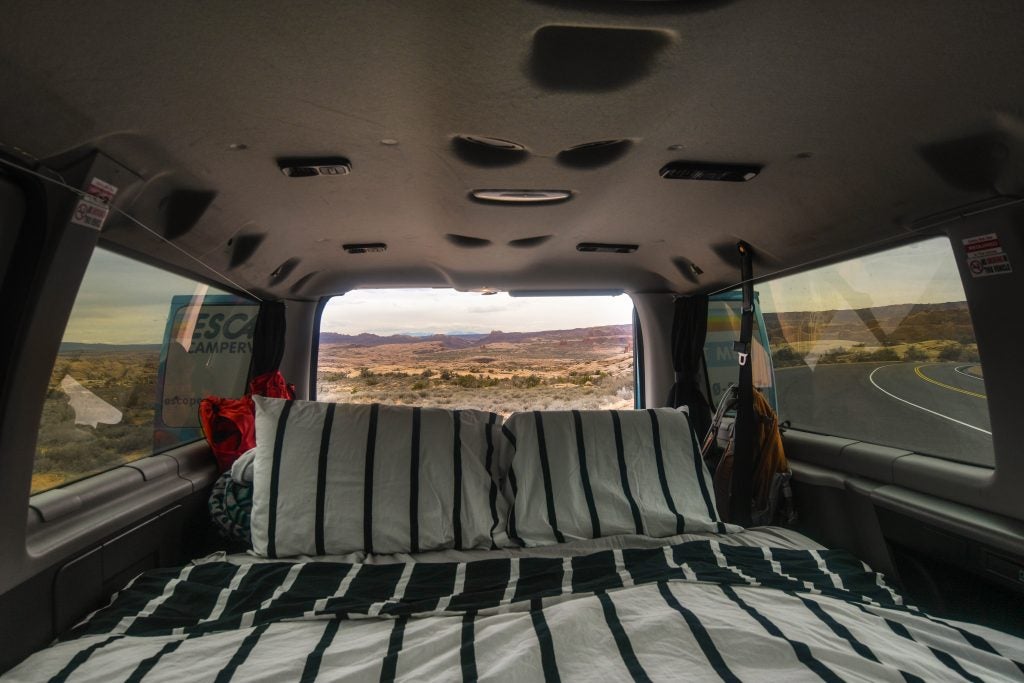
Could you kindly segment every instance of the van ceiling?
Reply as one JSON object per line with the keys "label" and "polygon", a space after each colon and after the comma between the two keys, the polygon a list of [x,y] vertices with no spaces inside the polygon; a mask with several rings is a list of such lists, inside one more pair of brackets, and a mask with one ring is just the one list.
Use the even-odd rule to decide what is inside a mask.
{"label": "van ceiling", "polygon": [[[98,149],[141,176],[140,184],[119,194],[118,206],[221,274],[263,296],[312,299],[362,286],[444,286],[511,289],[621,288],[630,291],[707,291],[737,280],[732,244],[743,238],[756,248],[762,273],[909,235],[914,220],[981,199],[1024,192],[1024,11],[1017,0],[893,2],[679,0],[674,2],[496,0],[492,2],[381,2],[28,3],[7,6],[0,29],[0,143],[56,165],[84,150]],[[675,160],[762,166],[750,182],[664,180],[658,170]],[[203,268],[121,218],[106,226],[109,241],[205,275]],[[477,189],[569,190],[569,201],[535,205],[485,203],[469,197]],[[277,164],[284,157],[342,157],[352,162],[350,175],[285,177]],[[580,241],[640,245],[634,254],[577,252]],[[385,252],[347,253],[341,245],[382,242]],[[622,141],[574,150],[579,144]]]}

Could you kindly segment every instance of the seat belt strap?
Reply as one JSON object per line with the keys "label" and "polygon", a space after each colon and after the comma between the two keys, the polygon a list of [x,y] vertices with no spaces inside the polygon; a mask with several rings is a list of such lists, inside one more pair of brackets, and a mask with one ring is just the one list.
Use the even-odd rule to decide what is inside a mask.
{"label": "seat belt strap", "polygon": [[751,522],[756,431],[754,405],[751,349],[754,311],[754,296],[751,247],[742,241],[737,244],[741,262],[742,302],[740,338],[733,346],[738,355],[739,368],[737,412],[735,426],[733,465],[729,511],[729,521],[744,526],[749,526]]}

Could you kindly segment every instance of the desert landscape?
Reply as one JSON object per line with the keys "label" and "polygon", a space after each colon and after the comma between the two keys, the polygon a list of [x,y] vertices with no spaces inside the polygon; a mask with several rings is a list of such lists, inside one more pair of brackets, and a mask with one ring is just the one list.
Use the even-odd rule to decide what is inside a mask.
{"label": "desert landscape", "polygon": [[764,320],[772,351],[773,362],[776,368],[799,366],[811,362],[824,364],[893,361],[917,362],[932,361],[959,361],[976,364],[980,360],[966,301],[933,304],[905,304],[870,308],[805,312],[765,313]]}
{"label": "desert landscape", "polygon": [[633,357],[631,324],[532,332],[415,336],[405,335],[381,336],[366,334],[349,336],[332,333],[321,334],[317,383],[317,400],[368,403],[377,402],[493,411],[504,415],[517,411],[536,409],[605,409],[633,407]]}
{"label": "desert landscape", "polygon": [[[559,330],[425,335],[321,334],[316,397],[323,401],[400,404],[486,410],[502,414],[534,409],[629,409],[634,404],[633,337],[631,324]],[[159,345],[113,346],[65,343],[62,347],[50,379],[40,426],[32,488],[34,493],[149,455],[153,450]],[[977,364],[978,354],[965,302],[940,304],[893,306],[872,309],[764,314],[776,369],[821,363],[958,361]],[[966,371],[981,376],[981,367],[975,364]]]}
{"label": "desert landscape", "polygon": [[[33,493],[52,487],[152,454],[157,375],[159,360],[159,345],[122,346],[66,344],[62,348],[51,375],[38,434],[32,484]],[[79,394],[97,396],[96,406],[78,403]]]}

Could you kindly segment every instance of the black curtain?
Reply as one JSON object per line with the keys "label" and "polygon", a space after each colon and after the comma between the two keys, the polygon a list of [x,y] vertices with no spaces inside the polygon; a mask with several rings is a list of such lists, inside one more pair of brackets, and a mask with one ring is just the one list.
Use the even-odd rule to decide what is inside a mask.
{"label": "black curtain", "polygon": [[262,301],[254,330],[252,356],[250,370],[250,379],[265,373],[278,370],[284,353],[286,323],[285,318],[285,306],[283,302],[277,301]]}
{"label": "black curtain", "polygon": [[676,298],[672,334],[672,352],[675,377],[670,403],[673,407],[688,406],[692,422],[699,439],[703,439],[711,424],[712,412],[709,399],[705,392],[707,381],[704,347],[707,333],[708,299],[706,295]]}

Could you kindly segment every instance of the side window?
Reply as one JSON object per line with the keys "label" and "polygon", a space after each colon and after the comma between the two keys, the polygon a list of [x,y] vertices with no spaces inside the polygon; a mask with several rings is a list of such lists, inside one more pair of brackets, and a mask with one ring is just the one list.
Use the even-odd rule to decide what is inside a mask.
{"label": "side window", "polygon": [[993,467],[994,457],[983,371],[963,288],[953,253],[947,238],[937,238],[762,283],[756,287],[771,350],[780,416],[795,428],[896,447],[960,462]]}
{"label": "side window", "polygon": [[500,291],[483,297],[480,293],[437,289],[356,290],[332,299],[323,310],[318,354],[317,393],[318,400],[361,403],[380,402],[428,407],[469,408],[503,413],[539,409],[629,409],[634,407],[633,305],[628,296],[514,297]]}
{"label": "side window", "polygon": [[32,484],[34,494],[200,438],[197,403],[208,394],[236,396],[244,392],[251,354],[252,337],[258,304],[98,248],[94,253],[77,296],[51,376],[38,433]]}

